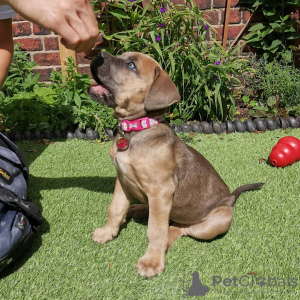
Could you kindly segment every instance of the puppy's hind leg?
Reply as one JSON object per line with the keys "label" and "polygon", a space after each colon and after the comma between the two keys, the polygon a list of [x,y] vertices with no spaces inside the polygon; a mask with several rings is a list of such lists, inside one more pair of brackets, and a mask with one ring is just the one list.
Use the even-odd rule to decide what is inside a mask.
{"label": "puppy's hind leg", "polygon": [[200,223],[193,225],[189,226],[175,223],[169,228],[168,245],[169,250],[178,237],[182,236],[191,236],[197,239],[209,240],[214,238],[219,235],[227,232],[230,228],[233,217],[233,212],[232,207],[228,206],[220,206],[210,211],[204,219]]}
{"label": "puppy's hind leg", "polygon": [[215,208],[209,212],[205,218],[199,223],[188,227],[184,229],[184,235],[188,235],[198,239],[209,240],[214,238],[219,235],[227,232],[230,228],[233,217],[233,211],[232,207],[228,206],[221,206],[216,208]]}
{"label": "puppy's hind leg", "polygon": [[185,229],[189,226],[182,225],[177,223],[173,223],[169,228],[168,237],[168,250],[170,249],[178,238],[185,235]]}

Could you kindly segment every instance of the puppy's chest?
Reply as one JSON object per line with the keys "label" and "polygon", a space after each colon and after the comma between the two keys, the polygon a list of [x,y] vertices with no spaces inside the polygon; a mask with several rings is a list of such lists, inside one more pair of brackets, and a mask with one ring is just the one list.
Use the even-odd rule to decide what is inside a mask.
{"label": "puppy's chest", "polygon": [[132,162],[132,158],[128,155],[128,151],[115,151],[111,157],[118,174],[118,178],[122,181],[124,185],[123,186],[135,197],[142,201],[144,198],[144,193],[139,181],[139,177],[137,173],[137,170],[133,168]]}

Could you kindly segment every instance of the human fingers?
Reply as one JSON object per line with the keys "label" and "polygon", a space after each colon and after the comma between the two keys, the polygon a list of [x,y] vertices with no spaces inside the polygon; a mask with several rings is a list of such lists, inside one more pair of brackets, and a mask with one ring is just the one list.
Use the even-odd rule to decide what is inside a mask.
{"label": "human fingers", "polygon": [[71,49],[79,53],[82,52],[88,52],[93,48],[95,44],[95,40],[93,39],[89,39],[89,41],[79,41],[75,43],[71,44],[64,39],[62,37],[61,42],[66,48]]}
{"label": "human fingers", "polygon": [[91,3],[88,1],[83,1],[83,6],[81,0],[76,0],[78,1],[74,1],[76,5],[70,9],[65,13],[65,18],[68,24],[75,33],[76,34],[71,35],[62,31],[66,30],[70,31],[70,28],[65,28],[68,26],[60,26],[59,30],[60,30],[63,39],[62,42],[67,48],[75,50],[77,52],[86,52],[90,50],[94,45],[97,38],[99,34],[98,25]]}

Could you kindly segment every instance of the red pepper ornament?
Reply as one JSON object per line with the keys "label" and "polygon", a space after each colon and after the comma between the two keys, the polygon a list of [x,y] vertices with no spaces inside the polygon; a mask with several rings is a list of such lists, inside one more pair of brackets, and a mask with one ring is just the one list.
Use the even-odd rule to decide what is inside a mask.
{"label": "red pepper ornament", "polygon": [[280,139],[276,145],[273,148],[269,156],[269,161],[272,166],[280,167],[284,167],[290,165],[291,165],[296,161],[300,160],[300,140],[296,138],[291,136],[287,136]]}

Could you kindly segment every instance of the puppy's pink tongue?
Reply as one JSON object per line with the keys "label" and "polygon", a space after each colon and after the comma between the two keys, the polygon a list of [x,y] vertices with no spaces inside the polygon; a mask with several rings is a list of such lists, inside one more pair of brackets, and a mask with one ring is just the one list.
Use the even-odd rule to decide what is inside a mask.
{"label": "puppy's pink tongue", "polygon": [[90,91],[91,92],[95,94],[98,94],[103,95],[106,91],[107,93],[107,89],[102,85],[98,85],[96,86],[91,86]]}

